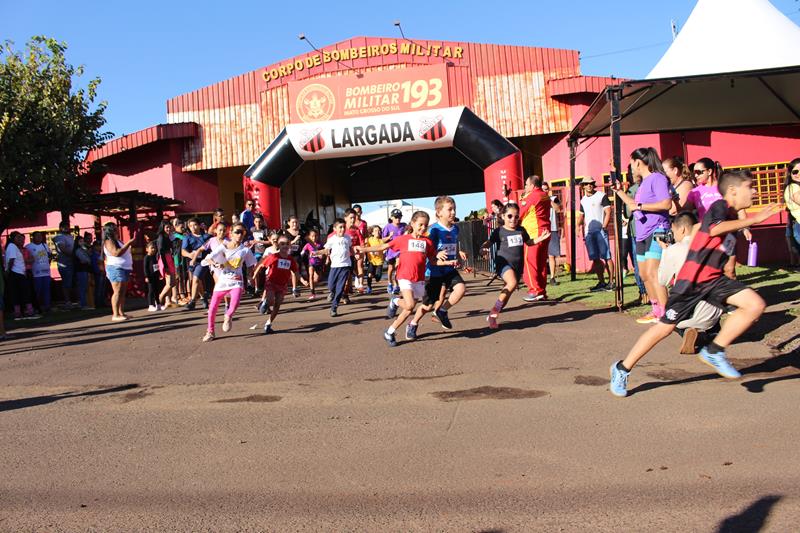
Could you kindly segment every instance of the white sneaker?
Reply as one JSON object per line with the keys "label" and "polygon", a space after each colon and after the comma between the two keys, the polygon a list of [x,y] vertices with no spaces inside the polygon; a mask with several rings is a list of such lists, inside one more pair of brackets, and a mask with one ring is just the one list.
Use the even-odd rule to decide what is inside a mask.
{"label": "white sneaker", "polygon": [[148,308],[148,312],[155,312],[159,310],[159,308],[158,306],[150,305]]}

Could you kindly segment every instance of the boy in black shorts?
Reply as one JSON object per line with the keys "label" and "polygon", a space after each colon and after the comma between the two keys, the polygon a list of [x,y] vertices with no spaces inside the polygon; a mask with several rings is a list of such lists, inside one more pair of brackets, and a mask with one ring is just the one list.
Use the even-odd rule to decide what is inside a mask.
{"label": "boy in black shorts", "polygon": [[673,331],[679,322],[691,316],[698,302],[705,301],[721,307],[732,305],[738,309],[727,318],[715,339],[702,349],[698,357],[723,377],[734,379],[742,376],[726,358],[725,349],[760,317],[766,305],[764,301],[757,293],[740,282],[724,276],[723,271],[729,257],[735,253],[736,232],[766,220],[780,211],[780,205],[768,205],[754,217],[741,220],[736,216],[738,212],[752,205],[752,176],[748,170],[723,173],[718,186],[723,198],[713,203],[704,217],[691,243],[686,262],[679,272],[667,303],[664,316],[640,337],[625,359],[612,364],[610,370],[611,377],[610,392],[616,396],[623,397],[627,395],[627,378],[635,364]]}

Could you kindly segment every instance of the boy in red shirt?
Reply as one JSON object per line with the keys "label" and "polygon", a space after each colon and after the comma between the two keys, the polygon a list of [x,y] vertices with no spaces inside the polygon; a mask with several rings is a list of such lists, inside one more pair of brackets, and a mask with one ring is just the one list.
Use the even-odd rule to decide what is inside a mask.
{"label": "boy in red shirt", "polygon": [[254,279],[262,268],[266,268],[265,279],[265,290],[267,297],[267,301],[271,308],[270,315],[264,326],[264,334],[273,334],[272,323],[277,316],[287,291],[287,287],[293,273],[298,274],[298,264],[290,253],[290,239],[283,234],[277,241],[278,253],[265,256],[256,268],[253,274]]}
{"label": "boy in red shirt", "polygon": [[[384,333],[384,338],[390,347],[398,346],[394,333],[414,312],[417,300],[422,300],[425,294],[425,279],[426,261],[435,266],[449,266],[457,264],[457,260],[447,260],[447,253],[444,249],[437,254],[436,250],[431,240],[424,236],[429,222],[429,215],[423,211],[418,211],[413,214],[410,225],[411,233],[401,235],[390,242],[379,246],[357,248],[357,252],[382,252],[390,249],[399,253],[399,265],[397,271],[398,284],[402,297],[392,297],[387,310],[387,318],[394,318],[398,307],[402,312]],[[406,339],[413,339],[408,334],[408,329]]]}
{"label": "boy in red shirt", "polygon": [[[351,208],[346,210],[344,218],[345,222],[346,232],[350,237],[354,248],[365,244],[365,240],[359,222],[357,211]],[[360,293],[364,292],[363,284],[364,268],[363,262],[364,258],[363,254],[357,253],[353,255],[353,273],[355,276],[355,288]],[[351,291],[351,282],[349,279],[344,293],[348,295]]]}

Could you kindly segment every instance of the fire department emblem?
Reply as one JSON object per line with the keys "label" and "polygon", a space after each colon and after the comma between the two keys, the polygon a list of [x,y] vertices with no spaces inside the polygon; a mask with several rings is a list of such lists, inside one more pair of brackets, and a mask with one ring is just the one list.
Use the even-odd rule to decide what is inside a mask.
{"label": "fire department emblem", "polygon": [[296,106],[297,114],[303,122],[312,122],[329,120],[333,116],[335,109],[335,97],[333,93],[327,86],[320,84],[310,84],[302,89],[298,95],[296,101]]}
{"label": "fire department emblem", "polygon": [[317,128],[310,131],[304,131],[301,143],[302,150],[313,153],[318,151],[325,147],[325,143],[321,133],[321,128]]}
{"label": "fire department emblem", "polygon": [[435,141],[446,135],[446,130],[443,123],[443,117],[440,115],[433,119],[422,119],[419,134],[421,138],[430,141]]}

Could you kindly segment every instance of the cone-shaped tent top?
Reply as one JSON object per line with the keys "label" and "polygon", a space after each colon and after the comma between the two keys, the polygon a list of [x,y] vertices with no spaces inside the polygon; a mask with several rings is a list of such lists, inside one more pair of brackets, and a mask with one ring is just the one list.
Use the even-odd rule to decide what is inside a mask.
{"label": "cone-shaped tent top", "polygon": [[698,0],[697,4],[675,40],[661,59],[648,75],[646,79],[655,79],[708,74],[738,72],[800,65],[800,28],[778,10],[767,0]]}

